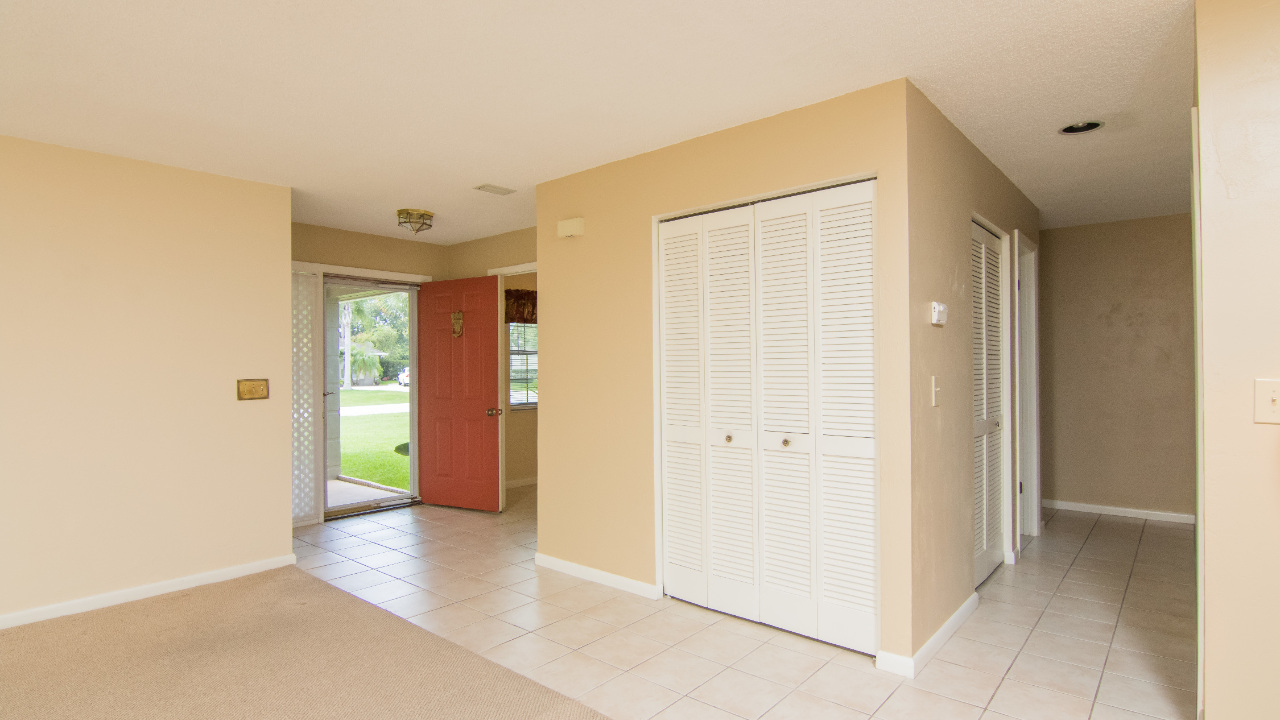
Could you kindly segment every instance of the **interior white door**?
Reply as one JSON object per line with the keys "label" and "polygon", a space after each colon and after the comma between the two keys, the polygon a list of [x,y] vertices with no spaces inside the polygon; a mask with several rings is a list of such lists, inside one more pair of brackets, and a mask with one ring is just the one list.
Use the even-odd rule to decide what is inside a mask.
{"label": "interior white door", "polygon": [[973,359],[973,461],[975,585],[980,584],[1002,563],[1004,551],[1003,538],[1004,499],[1002,490],[1003,412],[1002,370],[1003,366],[1001,239],[974,222],[971,231],[971,267]]}
{"label": "interior white door", "polygon": [[755,210],[758,256],[759,324],[757,334],[761,378],[760,382],[761,420],[758,439],[761,456],[760,532],[761,554],[760,616],[764,623],[809,636],[817,635],[816,575],[818,570],[815,534],[818,495],[814,437],[815,409],[812,401],[816,361],[813,350],[814,327],[813,284],[813,201],[810,195],[797,195],[757,204]]}
{"label": "interior white door", "polygon": [[874,180],[811,194],[816,242],[816,323],[818,514],[818,639],[874,654],[879,650],[878,535],[875,426],[873,290]]}
{"label": "interior white door", "polygon": [[702,257],[702,217],[697,216],[660,224],[659,229],[660,297],[661,429],[663,556],[663,581],[666,594],[703,605],[707,604],[706,511],[704,395],[705,391],[703,364],[705,319],[703,311],[704,265]]}
{"label": "interior white door", "polygon": [[1015,356],[1018,369],[1017,391],[1018,411],[1018,473],[1020,505],[1018,531],[1021,536],[1038,536],[1042,533],[1041,525],[1039,443],[1038,269],[1036,246],[1022,232],[1015,232],[1018,262],[1017,296],[1018,300],[1018,329]]}
{"label": "interior white door", "polygon": [[749,205],[687,219],[700,221],[706,256],[705,284],[707,397],[708,537],[708,606],[748,619],[759,620],[759,600],[757,590],[757,532],[756,433],[754,391],[755,379],[753,290],[754,212]]}

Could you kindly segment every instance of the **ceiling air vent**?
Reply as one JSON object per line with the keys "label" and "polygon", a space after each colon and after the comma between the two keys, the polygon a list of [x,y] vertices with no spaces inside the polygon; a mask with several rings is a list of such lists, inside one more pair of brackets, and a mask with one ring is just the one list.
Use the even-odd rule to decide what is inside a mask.
{"label": "ceiling air vent", "polygon": [[502,196],[508,195],[516,192],[516,190],[504,187],[486,183],[475,187],[476,190]]}

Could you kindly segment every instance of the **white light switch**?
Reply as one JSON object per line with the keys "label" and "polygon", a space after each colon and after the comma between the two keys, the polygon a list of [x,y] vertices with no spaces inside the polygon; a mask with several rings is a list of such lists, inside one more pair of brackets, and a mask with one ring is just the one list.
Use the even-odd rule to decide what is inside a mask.
{"label": "white light switch", "polygon": [[1280,424],[1280,380],[1268,379],[1256,379],[1255,384],[1255,423],[1272,424]]}

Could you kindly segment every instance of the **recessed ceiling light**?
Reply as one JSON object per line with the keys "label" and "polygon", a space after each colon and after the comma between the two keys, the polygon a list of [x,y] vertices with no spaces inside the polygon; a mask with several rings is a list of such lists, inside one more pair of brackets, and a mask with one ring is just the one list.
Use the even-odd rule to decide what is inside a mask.
{"label": "recessed ceiling light", "polygon": [[504,187],[486,183],[475,187],[476,190],[502,196],[508,195],[516,192],[516,190]]}
{"label": "recessed ceiling light", "polygon": [[1102,127],[1104,123],[1096,121],[1084,121],[1063,127],[1059,132],[1065,135],[1072,135],[1086,133],[1096,130]]}

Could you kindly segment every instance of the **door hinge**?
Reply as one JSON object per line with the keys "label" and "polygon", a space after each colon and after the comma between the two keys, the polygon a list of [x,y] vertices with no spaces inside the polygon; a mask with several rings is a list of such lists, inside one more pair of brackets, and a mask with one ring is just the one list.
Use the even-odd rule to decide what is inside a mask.
{"label": "door hinge", "polygon": [[1020,480],[1018,484],[1019,488],[1019,494],[1023,494],[1023,484]]}

